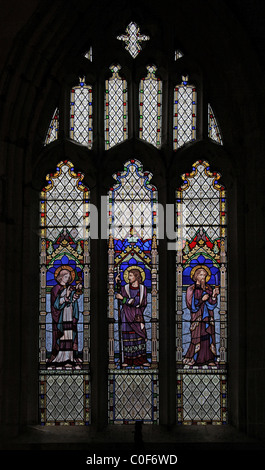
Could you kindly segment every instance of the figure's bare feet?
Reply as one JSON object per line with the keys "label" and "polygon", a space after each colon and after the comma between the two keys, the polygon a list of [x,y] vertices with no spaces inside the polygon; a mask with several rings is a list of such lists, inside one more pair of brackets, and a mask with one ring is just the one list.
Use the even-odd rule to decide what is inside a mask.
{"label": "figure's bare feet", "polygon": [[192,365],[190,366],[194,365],[195,362],[193,358],[189,359],[190,358],[187,358],[183,360],[184,365]]}
{"label": "figure's bare feet", "polygon": [[128,364],[124,363],[123,362],[122,367],[128,367]]}

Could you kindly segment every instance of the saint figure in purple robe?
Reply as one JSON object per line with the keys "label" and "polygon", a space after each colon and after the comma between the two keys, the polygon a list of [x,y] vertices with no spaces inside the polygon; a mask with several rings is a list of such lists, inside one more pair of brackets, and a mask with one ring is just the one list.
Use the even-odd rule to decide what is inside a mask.
{"label": "saint figure in purple robe", "polygon": [[211,273],[208,267],[198,265],[191,271],[191,277],[194,282],[195,283],[187,288],[186,299],[186,305],[190,311],[191,317],[190,329],[191,339],[190,344],[184,359],[183,363],[187,365],[215,365],[216,357],[215,325],[214,320],[214,310],[217,305],[217,296],[219,293],[219,287],[212,288],[207,282],[211,278]]}
{"label": "saint figure in purple robe", "polygon": [[146,352],[146,346],[147,336],[144,317],[144,311],[147,305],[147,292],[146,288],[142,283],[141,271],[135,267],[129,271],[128,276],[129,283],[121,287],[121,291],[116,296],[120,303],[120,313],[122,338],[123,360],[122,367],[132,367],[136,366],[149,367],[150,365],[147,359]]}

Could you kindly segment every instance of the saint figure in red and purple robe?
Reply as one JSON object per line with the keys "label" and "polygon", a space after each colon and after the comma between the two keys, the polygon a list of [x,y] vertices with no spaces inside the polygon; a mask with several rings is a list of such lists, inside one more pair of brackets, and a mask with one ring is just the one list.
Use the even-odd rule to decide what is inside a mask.
{"label": "saint figure in red and purple robe", "polygon": [[150,364],[147,359],[146,352],[147,333],[146,332],[144,316],[144,311],[147,305],[147,292],[146,288],[143,284],[141,272],[137,267],[130,268],[127,269],[128,283],[121,287],[121,291],[116,296],[120,303],[120,313],[122,340],[123,356],[122,367],[135,366],[150,367]]}

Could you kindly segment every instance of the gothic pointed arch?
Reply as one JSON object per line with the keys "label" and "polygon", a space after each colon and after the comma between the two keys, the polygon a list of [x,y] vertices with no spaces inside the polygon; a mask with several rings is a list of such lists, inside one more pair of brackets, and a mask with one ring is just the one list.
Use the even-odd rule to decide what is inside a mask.
{"label": "gothic pointed arch", "polygon": [[[39,194],[46,176],[56,171],[57,164],[66,159],[85,175],[84,181],[98,207],[102,195],[106,195],[113,182],[112,178],[130,158],[139,159],[145,168],[154,175],[152,180],[164,205],[175,204],[175,188],[182,185],[181,175],[192,172],[192,166],[198,161],[208,161],[210,170],[221,174],[228,200],[229,271],[229,403],[229,419],[236,429],[246,429],[257,436],[264,435],[264,425],[261,421],[263,402],[260,392],[262,388],[262,339],[264,320],[260,310],[264,261],[262,228],[264,197],[263,158],[264,135],[260,119],[263,114],[263,76],[256,54],[247,37],[247,30],[234,21],[239,12],[232,16],[230,3],[194,2],[159,6],[157,11],[149,0],[141,4],[104,3],[105,10],[102,15],[102,3],[92,5],[82,0],[73,9],[69,2],[50,3],[49,8],[41,2],[34,12],[32,1],[25,6],[14,36],[1,51],[4,65],[0,80],[1,112],[2,173],[0,178],[1,230],[4,245],[1,288],[5,314],[1,318],[1,334],[3,361],[1,386],[2,398],[2,422],[13,431],[39,422],[38,348],[37,339],[39,300],[39,243],[38,232]],[[108,423],[108,302],[107,281],[108,273],[106,240],[93,240],[93,270],[91,297],[91,315],[93,362],[93,373],[91,401],[91,421],[101,429]],[[163,322],[160,310],[159,419],[162,425],[174,425],[176,421],[177,386],[175,318],[176,271],[175,254],[167,252],[167,239],[159,242],[160,303],[163,307]],[[127,81],[129,117],[128,140],[118,143],[106,152],[104,146],[104,101],[105,79],[112,63],[123,65]],[[161,146],[156,148],[148,142],[139,139],[139,84],[149,64],[154,64],[163,82]],[[173,151],[173,120],[174,86],[187,76],[197,91],[196,139]],[[71,90],[81,76],[92,86],[93,145],[90,149],[70,137]],[[135,58],[125,47],[127,42],[117,39],[133,20],[139,27],[139,34],[149,36],[138,44]],[[57,138],[43,147],[54,111],[59,106],[59,128]],[[208,102],[214,112],[214,134],[208,125]],[[208,432],[201,426],[199,432],[204,442]],[[255,245],[258,257],[247,247]],[[227,35],[222,34],[224,22],[227,28]],[[117,426],[112,438],[118,440]],[[222,138],[222,145],[216,140],[218,133]],[[173,429],[172,439],[179,435]],[[71,428],[69,434],[74,439]]]}

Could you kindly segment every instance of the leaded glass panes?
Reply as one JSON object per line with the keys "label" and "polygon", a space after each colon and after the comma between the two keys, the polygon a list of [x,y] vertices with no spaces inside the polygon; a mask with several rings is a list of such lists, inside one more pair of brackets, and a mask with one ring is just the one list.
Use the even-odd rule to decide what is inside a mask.
{"label": "leaded glass panes", "polygon": [[176,192],[177,245],[176,268],[176,354],[177,376],[177,422],[185,424],[225,424],[227,420],[227,375],[226,371],[227,305],[226,203],[226,191],[220,180],[220,174],[211,170],[208,162],[200,160],[194,163],[191,172],[183,175],[183,184]]}
{"label": "leaded glass panes", "polygon": [[59,124],[59,108],[56,108],[56,109],[51,120],[50,124],[46,137],[45,141],[45,145],[46,145],[54,141],[58,138]]}
{"label": "leaded glass panes", "polygon": [[219,127],[215,116],[213,112],[212,108],[210,104],[208,104],[208,134],[209,138],[222,145],[222,139]]}
{"label": "leaded glass panes", "polygon": [[113,175],[116,182],[109,192],[108,289],[109,296],[108,309],[109,331],[109,423],[133,423],[138,420],[148,423],[158,423],[158,258],[157,235],[157,191],[151,182],[151,174],[143,170],[141,163],[137,160],[131,159],[125,163],[123,170]]}
{"label": "leaded glass panes", "polygon": [[126,30],[126,34],[117,36],[117,39],[123,41],[125,44],[125,48],[130,54],[133,58],[136,58],[142,48],[140,43],[150,40],[149,36],[141,34],[139,26],[134,22],[132,22],[127,26]]}
{"label": "leaded glass panes", "polygon": [[90,411],[89,361],[90,323],[90,294],[89,229],[89,190],[83,183],[83,174],[76,171],[70,161],[65,160],[59,163],[54,173],[50,173],[46,178],[46,184],[43,188],[40,195],[40,333],[39,371],[40,401],[40,420],[42,425],[75,424],[88,424]]}
{"label": "leaded glass panes", "polygon": [[175,61],[183,57],[184,54],[180,51],[182,50],[180,50],[179,49],[175,51]]}
{"label": "leaded glass panes", "polygon": [[92,51],[93,53],[92,48],[92,46],[91,46],[88,51],[84,54],[84,57],[90,61],[91,62],[92,62],[92,58],[93,56]]}
{"label": "leaded glass panes", "polygon": [[42,425],[80,425],[89,424],[90,418],[90,379],[89,375],[77,373],[73,371],[70,373],[66,371],[61,371],[59,375],[55,370],[48,373],[40,374],[40,420]]}
{"label": "leaded glass panes", "polygon": [[120,66],[118,65],[112,65],[110,68],[112,72],[112,77],[105,82],[105,148],[108,149],[117,144],[122,142],[128,138],[128,112],[127,89],[127,84],[126,80],[121,78],[119,74]]}
{"label": "leaded glass panes", "polygon": [[183,145],[196,139],[196,112],[197,98],[196,89],[193,85],[189,84],[187,76],[182,76],[182,83],[174,87],[174,98],[173,121],[173,149],[176,150]]}
{"label": "leaded glass panes", "polygon": [[162,113],[162,81],[155,76],[157,68],[153,65],[149,65],[147,68],[147,76],[140,81],[139,98],[140,115],[139,130],[139,137],[157,147],[161,146]]}
{"label": "leaded glass panes", "polygon": [[89,85],[87,85],[84,77],[79,79],[79,84],[71,89],[70,106],[70,138],[74,140],[83,145],[87,145],[90,150],[92,147],[93,132],[92,121],[92,87]]}

